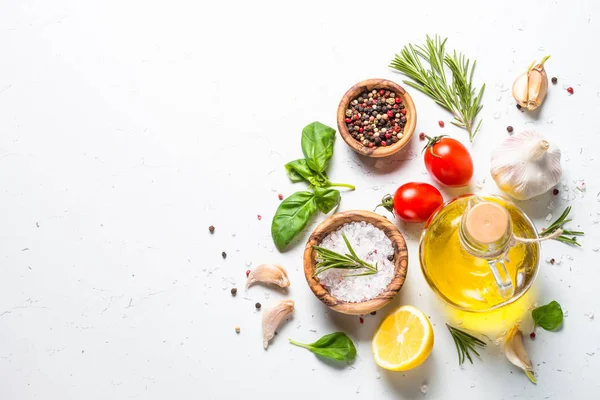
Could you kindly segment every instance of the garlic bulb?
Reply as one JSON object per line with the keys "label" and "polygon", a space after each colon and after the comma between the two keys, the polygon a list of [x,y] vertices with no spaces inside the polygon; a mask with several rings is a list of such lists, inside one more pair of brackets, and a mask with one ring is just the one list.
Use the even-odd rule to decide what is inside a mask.
{"label": "garlic bulb", "polygon": [[272,264],[261,264],[256,268],[249,273],[246,285],[246,289],[257,282],[260,282],[268,284],[276,285],[282,288],[290,287],[290,283],[286,272],[284,268],[278,265]]}
{"label": "garlic bulb", "polygon": [[559,182],[562,174],[562,168],[560,163],[561,155],[560,149],[555,145],[549,142],[535,132],[525,131],[510,137],[492,153],[491,164],[491,174],[500,189],[514,198],[521,200],[526,200],[545,193]]}
{"label": "garlic bulb", "polygon": [[262,318],[263,338],[263,345],[264,349],[267,349],[269,342],[274,336],[276,330],[289,314],[293,313],[295,304],[293,300],[284,300],[265,311]]}
{"label": "garlic bulb", "polygon": [[534,110],[541,105],[547,93],[548,85],[548,79],[544,68],[544,64],[550,56],[545,56],[539,64],[530,66],[528,71],[519,76],[514,82],[512,90],[513,96],[519,105],[528,109],[529,110]]}
{"label": "garlic bulb", "polygon": [[508,333],[505,338],[504,345],[505,354],[507,358],[511,363],[520,368],[525,372],[527,376],[533,383],[537,383],[533,371],[532,363],[524,347],[522,333],[516,324]]}

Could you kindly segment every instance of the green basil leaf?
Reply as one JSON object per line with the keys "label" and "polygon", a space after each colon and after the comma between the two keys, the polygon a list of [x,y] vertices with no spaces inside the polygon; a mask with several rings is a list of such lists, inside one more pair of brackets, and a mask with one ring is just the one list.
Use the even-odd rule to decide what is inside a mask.
{"label": "green basil leaf", "polygon": [[316,354],[324,357],[341,361],[351,361],[355,359],[356,355],[356,349],[351,339],[344,332],[335,332],[324,336],[312,344],[302,344],[290,339],[290,343],[291,343],[297,346],[305,348]]}
{"label": "green basil leaf", "polygon": [[563,321],[563,312],[559,303],[555,301],[553,301],[548,304],[534,309],[532,312],[532,316],[534,320],[535,326],[539,326],[548,331],[553,331],[559,328]]}
{"label": "green basil leaf", "polygon": [[339,191],[335,189],[331,188],[325,188],[315,187],[316,202],[317,206],[322,213],[327,214],[332,210],[339,204],[341,199],[341,195]]}
{"label": "green basil leaf", "polygon": [[303,180],[308,182],[312,185],[318,187],[324,187],[328,185],[329,181],[325,173],[317,173],[312,170],[308,165],[306,159],[299,159],[287,163],[285,166],[288,176],[292,182],[298,182]]}
{"label": "green basil leaf", "polygon": [[314,171],[321,173],[325,171],[333,154],[336,131],[332,128],[325,125],[319,122],[313,122],[305,127],[302,132],[302,138],[301,142],[302,150],[307,162],[308,166]]}
{"label": "green basil leaf", "polygon": [[276,246],[280,250],[286,247],[306,226],[310,219],[316,211],[317,208],[314,193],[310,191],[298,191],[281,202],[273,218],[271,228],[271,235]]}
{"label": "green basil leaf", "polygon": [[[290,179],[293,183],[304,181],[304,180],[308,181],[308,177],[312,176],[312,171],[309,169],[305,159],[299,159],[287,163],[284,166],[286,170],[287,174]],[[307,178],[304,177],[307,176]]]}

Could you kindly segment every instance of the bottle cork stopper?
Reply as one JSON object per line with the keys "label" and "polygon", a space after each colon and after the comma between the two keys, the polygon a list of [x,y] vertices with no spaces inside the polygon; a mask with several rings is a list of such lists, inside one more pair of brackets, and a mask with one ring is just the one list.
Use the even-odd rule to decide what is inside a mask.
{"label": "bottle cork stopper", "polygon": [[496,242],[505,236],[509,227],[509,216],[506,210],[498,204],[490,202],[484,202],[475,205],[468,213],[466,217],[466,228],[468,233],[474,240],[483,244],[490,244]]}

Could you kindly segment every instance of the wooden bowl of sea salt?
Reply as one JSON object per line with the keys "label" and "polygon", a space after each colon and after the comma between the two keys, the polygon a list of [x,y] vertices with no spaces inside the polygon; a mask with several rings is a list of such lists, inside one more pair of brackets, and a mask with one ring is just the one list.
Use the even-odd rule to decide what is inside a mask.
{"label": "wooden bowl of sea salt", "polygon": [[[404,238],[395,225],[379,214],[367,211],[356,210],[337,213],[323,221],[311,235],[306,245],[304,255],[304,271],[307,282],[316,297],[332,309],[341,313],[353,315],[367,314],[382,308],[389,303],[402,287],[407,273],[408,261],[408,252]],[[345,234],[358,257],[373,265],[377,263],[378,272],[372,275],[347,277],[351,274],[355,274],[362,270],[329,269],[313,277],[319,256],[312,246],[321,246],[341,254],[347,254],[348,250],[341,233]]]}

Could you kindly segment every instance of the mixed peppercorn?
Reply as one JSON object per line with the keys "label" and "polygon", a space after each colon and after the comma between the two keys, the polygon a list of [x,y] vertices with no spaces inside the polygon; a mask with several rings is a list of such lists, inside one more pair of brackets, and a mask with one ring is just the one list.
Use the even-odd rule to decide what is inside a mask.
{"label": "mixed peppercorn", "polygon": [[345,112],[345,122],[351,136],[365,146],[370,148],[377,147],[383,147],[391,145],[399,141],[403,136],[404,127],[407,121],[406,114],[406,109],[402,101],[401,97],[392,91],[381,89],[362,93],[355,99],[350,102]]}

